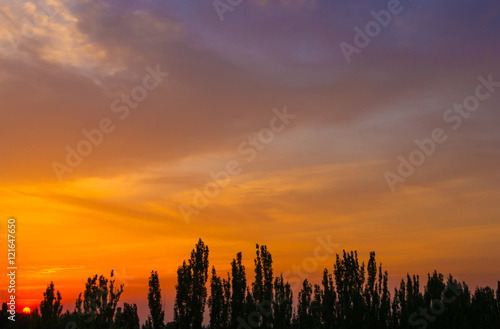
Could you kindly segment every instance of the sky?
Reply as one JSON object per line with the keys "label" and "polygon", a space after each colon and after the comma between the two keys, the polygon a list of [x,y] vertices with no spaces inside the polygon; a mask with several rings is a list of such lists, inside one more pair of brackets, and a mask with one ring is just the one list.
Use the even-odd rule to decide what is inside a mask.
{"label": "sky", "polygon": [[[498,68],[500,25],[500,3],[483,1],[276,0],[210,1],[96,0],[92,1],[56,0],[28,1],[0,0],[0,226],[2,253],[7,253],[7,219],[16,218],[17,307],[37,307],[50,280],[62,294],[64,307],[71,310],[89,275],[115,273],[117,281],[126,285],[121,302],[137,302],[142,321],[147,315],[147,281],[152,270],[157,270],[165,298],[167,320],[172,318],[177,268],[201,237],[210,248],[210,263],[222,274],[229,270],[236,253],[242,251],[250,282],[256,243],[267,245],[273,256],[275,274],[291,272],[289,280],[318,279],[324,266],[332,270],[335,254],[354,249],[365,262],[373,249],[395,285],[408,273],[425,277],[434,269],[475,286],[495,286],[500,277],[500,206],[500,148],[500,72]],[[7,290],[1,288],[0,301],[8,300]],[[1,256],[1,267],[7,267],[7,257]],[[1,286],[7,287],[7,277],[2,275]],[[317,257],[319,248],[330,256]]]}

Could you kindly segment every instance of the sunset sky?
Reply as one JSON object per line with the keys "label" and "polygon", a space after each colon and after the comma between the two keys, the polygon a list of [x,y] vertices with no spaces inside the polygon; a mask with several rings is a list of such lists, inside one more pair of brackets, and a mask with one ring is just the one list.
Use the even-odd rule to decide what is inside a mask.
{"label": "sunset sky", "polygon": [[[500,277],[500,66],[500,3],[487,1],[417,0],[410,1],[322,0],[166,1],[151,0],[37,1],[0,0],[0,226],[3,268],[7,267],[6,219],[17,219],[18,308],[37,307],[50,280],[62,294],[64,307],[72,310],[87,277],[97,273],[108,276],[113,268],[125,289],[121,302],[137,302],[142,322],[147,314],[147,281],[151,270],[157,270],[166,300],[166,318],[172,319],[177,269],[201,236],[210,249],[210,263],[223,275],[237,252],[241,251],[252,282],[255,243],[266,244],[273,255],[275,275],[301,267],[328,238],[334,251],[307,276],[318,282],[324,266],[333,271],[334,253],[355,249],[365,262],[372,249],[388,271],[392,287],[407,273],[425,276],[435,269],[474,286],[495,286]],[[7,276],[1,275],[0,301],[7,301]],[[411,155],[421,163],[412,170],[404,165]],[[427,144],[428,156],[419,150],[415,139]],[[233,172],[226,180],[220,172]],[[385,19],[383,26],[374,18]]]}

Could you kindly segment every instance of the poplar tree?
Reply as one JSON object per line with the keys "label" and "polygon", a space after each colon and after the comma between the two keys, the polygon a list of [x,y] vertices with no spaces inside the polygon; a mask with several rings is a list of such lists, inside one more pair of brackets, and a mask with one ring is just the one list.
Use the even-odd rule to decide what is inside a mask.
{"label": "poplar tree", "polygon": [[209,264],[208,259],[209,249],[200,238],[195,247],[191,252],[191,256],[188,262],[184,261],[182,266],[177,269],[176,299],[174,309],[174,319],[179,329],[202,329],[203,316],[207,299],[207,292],[206,283],[208,279],[208,268]]}
{"label": "poplar tree", "polygon": [[284,283],[283,275],[281,273],[280,277],[276,277],[274,283],[274,290],[273,315],[274,315],[273,322],[273,328],[277,329],[281,329],[290,328],[292,322],[293,316],[293,295],[290,284],[288,282]]}
{"label": "poplar tree", "polygon": [[312,297],[312,286],[307,279],[304,279],[302,287],[298,295],[298,300],[297,313],[295,321],[295,325],[300,329],[313,329],[313,319],[311,307]]}
{"label": "poplar tree", "polygon": [[149,284],[148,303],[153,329],[160,329],[164,328],[164,312],[162,306],[162,300],[160,284],[158,275],[156,271],[152,271],[149,280]]}
{"label": "poplar tree", "polygon": [[236,328],[238,325],[238,318],[244,319],[245,315],[245,302],[247,286],[245,267],[242,263],[242,254],[240,251],[233,260],[231,264],[232,295],[231,296],[231,328]]}
{"label": "poplar tree", "polygon": [[192,298],[192,275],[190,266],[183,260],[183,264],[178,268],[177,273],[176,298],[174,308],[174,320],[176,324],[178,329],[189,329],[192,321],[192,306],[191,302]]}
{"label": "poplar tree", "polygon": [[210,296],[208,300],[208,304],[210,312],[210,329],[225,329],[229,328],[230,321],[229,317],[230,299],[230,286],[229,279],[221,279],[216,273],[215,267],[212,268],[211,288],[211,292]]}
{"label": "poplar tree", "polygon": [[324,328],[327,329],[331,329],[335,328],[336,324],[335,318],[336,310],[336,295],[335,288],[333,282],[332,275],[327,272],[329,271],[325,268],[323,272],[322,287],[323,294],[322,299],[322,309]]}
{"label": "poplar tree", "polygon": [[348,254],[344,249],[342,258],[337,254],[334,266],[334,273],[337,290],[338,300],[338,323],[340,327],[353,328],[361,328],[365,322],[365,302],[363,296],[363,290],[365,278],[365,263],[359,264],[357,253],[352,251]]}
{"label": "poplar tree", "polygon": [[311,312],[312,324],[312,328],[318,328],[318,329],[323,327],[323,319],[322,298],[323,292],[321,288],[318,284],[314,284],[314,293],[313,298],[311,302]]}
{"label": "poplar tree", "polygon": [[189,263],[192,273],[192,281],[193,285],[192,294],[192,309],[193,307],[192,316],[193,316],[191,329],[202,329],[203,317],[207,300],[207,290],[206,285],[208,278],[208,268],[209,264],[208,257],[209,251],[208,246],[205,245],[201,239],[199,239],[198,243],[191,253],[191,258]]}
{"label": "poplar tree", "polygon": [[274,276],[273,278],[272,256],[265,245],[259,246],[257,243],[256,248],[256,257],[254,261],[255,265],[255,281],[252,285],[253,289],[253,296],[256,309],[262,314],[262,328],[271,328],[273,321],[272,307],[273,301],[273,284]]}

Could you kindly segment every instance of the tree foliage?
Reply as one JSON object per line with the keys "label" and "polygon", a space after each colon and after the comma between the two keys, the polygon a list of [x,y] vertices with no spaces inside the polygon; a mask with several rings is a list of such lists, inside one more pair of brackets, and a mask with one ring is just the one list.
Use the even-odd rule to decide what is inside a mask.
{"label": "tree foliage", "polygon": [[158,275],[156,271],[152,271],[149,280],[148,307],[149,306],[151,320],[153,329],[160,329],[164,328],[164,317],[165,315],[162,306],[162,301],[161,290]]}
{"label": "tree foliage", "polygon": [[[210,329],[270,328],[279,329],[437,329],[445,328],[464,329],[474,328],[487,329],[500,328],[500,280],[496,290],[489,287],[477,287],[471,292],[466,282],[458,282],[451,274],[445,279],[444,275],[435,271],[428,275],[426,284],[422,286],[418,275],[407,274],[400,282],[392,297],[388,289],[388,274],[376,260],[375,252],[371,252],[367,264],[359,261],[357,253],[353,251],[336,255],[332,273],[325,267],[320,283],[312,283],[306,274],[301,280],[301,287],[294,306],[292,287],[284,275],[273,276],[273,260],[266,246],[256,245],[254,276],[252,284],[248,287],[245,267],[242,262],[242,254],[238,252],[230,265],[230,271],[225,279],[219,276],[212,266],[208,304]],[[15,325],[5,318],[10,314],[7,303],[2,304],[0,324],[2,328],[101,329],[139,329],[138,305],[125,303],[122,307],[117,307],[124,285],[116,286],[112,270],[110,279],[96,275],[87,279],[84,292],[79,295],[73,312],[62,313],[62,299],[59,291],[55,292],[53,281],[48,285],[40,305],[40,313],[37,308],[29,315],[17,314]],[[204,322],[204,311],[207,304],[208,258],[209,249],[200,238],[187,261],[178,268],[173,322],[165,323],[158,273],[152,270],[149,280],[148,302],[150,313],[141,329],[202,329]]]}
{"label": "tree foliage", "polygon": [[41,324],[43,328],[51,329],[57,327],[59,322],[59,318],[62,312],[63,305],[61,303],[62,298],[59,291],[55,292],[54,288],[54,284],[55,283],[51,282],[46,289],[45,293],[43,295],[43,299],[40,305],[40,310],[42,318]]}
{"label": "tree foliage", "polygon": [[188,262],[184,261],[182,266],[177,269],[176,299],[174,309],[174,319],[179,329],[201,329],[203,322],[203,316],[207,299],[207,289],[205,285],[208,279],[208,268],[209,264],[208,259],[209,249],[200,238],[195,247],[191,252],[191,256]]}

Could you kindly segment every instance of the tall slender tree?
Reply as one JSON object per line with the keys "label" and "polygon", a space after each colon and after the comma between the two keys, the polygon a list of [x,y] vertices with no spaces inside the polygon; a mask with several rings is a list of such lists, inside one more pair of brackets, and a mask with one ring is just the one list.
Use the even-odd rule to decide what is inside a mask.
{"label": "tall slender tree", "polygon": [[273,314],[273,328],[278,329],[286,329],[290,328],[292,322],[293,316],[293,295],[291,287],[288,282],[284,283],[283,274],[281,274],[280,277],[276,277],[274,283],[274,291]]}
{"label": "tall slender tree", "polygon": [[177,273],[176,298],[174,308],[174,320],[176,324],[178,329],[190,329],[191,325],[192,317],[192,306],[191,302],[192,298],[192,275],[190,266],[184,260],[183,265],[178,268]]}
{"label": "tall slender tree", "polygon": [[216,273],[215,267],[212,267],[212,275],[210,287],[211,287],[211,292],[210,296],[208,300],[208,304],[210,312],[210,329],[225,329],[229,328],[230,321],[229,314],[230,302],[229,298],[230,290],[229,277],[228,280],[219,278]]}
{"label": "tall slender tree", "polygon": [[294,322],[298,329],[313,329],[313,324],[314,324],[312,311],[311,307],[312,299],[312,292],[313,294],[312,286],[307,279],[304,279],[302,288],[298,295],[298,300],[297,313],[296,318]]}
{"label": "tall slender tree", "polygon": [[208,278],[208,270],[209,262],[208,258],[209,252],[208,246],[205,245],[201,239],[199,239],[198,243],[191,253],[191,258],[189,264],[192,270],[192,279],[193,285],[192,304],[193,310],[192,329],[201,329],[203,322],[203,316],[207,299],[207,290],[206,285]]}
{"label": "tall slender tree", "polygon": [[148,304],[152,321],[153,329],[160,329],[164,328],[164,317],[165,315],[163,310],[162,301],[161,290],[158,275],[156,271],[152,271],[149,279],[149,283]]}
{"label": "tall slender tree", "polygon": [[254,261],[255,265],[255,281],[252,285],[253,289],[253,297],[257,308],[262,316],[262,328],[271,328],[273,321],[272,307],[273,301],[273,282],[274,280],[272,263],[273,265],[272,256],[265,245],[259,246],[257,243],[256,248],[256,257]]}
{"label": "tall slender tree", "polygon": [[380,298],[377,279],[377,264],[375,258],[375,252],[371,251],[370,254],[370,258],[367,265],[367,276],[364,293],[365,302],[367,310],[366,319],[369,328],[377,329],[378,319],[378,313],[380,305]]}
{"label": "tall slender tree", "polygon": [[314,284],[314,294],[311,303],[312,328],[316,328],[320,329],[323,328],[323,317],[324,319],[322,304],[322,300],[323,292],[319,284]]}
{"label": "tall slender tree", "polygon": [[187,263],[184,261],[182,266],[178,268],[177,274],[178,280],[176,287],[176,300],[174,308],[174,318],[179,329],[201,329],[203,322],[203,316],[207,299],[207,292],[206,283],[208,279],[208,268],[209,264],[208,259],[209,249],[200,238],[194,249],[192,250],[190,259]]}
{"label": "tall slender tree", "polygon": [[224,328],[231,328],[231,278],[228,272],[227,274],[227,278],[222,281],[223,288],[224,294],[224,307],[222,313],[222,318],[224,321]]}
{"label": "tall slender tree", "polygon": [[238,325],[238,318],[243,320],[245,316],[245,302],[247,286],[245,267],[242,263],[242,254],[240,251],[233,260],[231,264],[232,295],[231,296],[231,328],[236,328]]}
{"label": "tall slender tree", "polygon": [[[262,316],[257,310],[255,301],[249,287],[248,286],[245,298],[244,309],[244,315],[242,319],[238,318],[236,319],[239,324],[248,322],[251,327],[260,327],[262,324]],[[258,317],[254,316],[258,313]]]}
{"label": "tall slender tree", "polygon": [[329,271],[325,268],[323,272],[322,287],[323,285],[322,308],[323,320],[325,329],[333,329],[336,324],[335,318],[336,310],[336,295],[335,288],[333,282],[332,275],[327,272]]}
{"label": "tall slender tree", "polygon": [[379,269],[378,281],[379,281],[378,285],[379,289],[380,303],[378,319],[378,328],[382,329],[386,329],[389,325],[390,307],[390,297],[391,299],[390,293],[388,289],[388,271],[383,272],[382,268],[382,264],[380,264]]}
{"label": "tall slender tree", "polygon": [[334,266],[334,273],[337,290],[338,300],[337,306],[338,314],[337,313],[338,325],[342,328],[361,328],[365,322],[365,301],[363,297],[363,290],[365,278],[365,267],[364,263],[360,265],[358,259],[357,252],[353,252],[347,253],[344,249],[342,258],[337,254]]}

